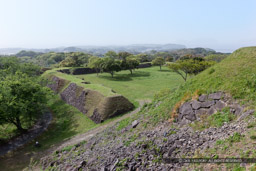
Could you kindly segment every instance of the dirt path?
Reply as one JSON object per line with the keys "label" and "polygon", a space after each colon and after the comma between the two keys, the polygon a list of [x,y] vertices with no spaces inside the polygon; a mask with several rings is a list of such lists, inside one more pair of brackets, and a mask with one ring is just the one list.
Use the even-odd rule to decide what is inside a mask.
{"label": "dirt path", "polygon": [[28,130],[28,132],[21,135],[8,142],[7,144],[0,146],[0,156],[2,156],[8,153],[9,152],[14,150],[28,143],[32,140],[39,136],[40,134],[46,130],[50,123],[52,119],[52,114],[48,111],[44,113],[41,119],[40,118],[32,128]]}
{"label": "dirt path", "polygon": [[82,141],[88,140],[89,139],[98,133],[103,131],[104,130],[108,127],[110,127],[116,124],[116,123],[137,113],[141,110],[141,108],[145,103],[149,103],[151,101],[149,100],[140,100],[139,103],[139,107],[135,110],[117,119],[102,126],[98,127],[83,134],[79,134],[79,135],[73,137],[60,145],[57,149],[61,149],[66,146],[74,145]]}

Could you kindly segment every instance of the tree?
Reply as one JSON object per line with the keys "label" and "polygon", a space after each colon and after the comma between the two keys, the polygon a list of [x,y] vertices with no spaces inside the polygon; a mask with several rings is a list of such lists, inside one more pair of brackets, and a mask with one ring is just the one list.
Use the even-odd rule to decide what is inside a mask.
{"label": "tree", "polygon": [[136,56],[140,62],[150,62],[149,55],[141,53],[141,54],[136,55]]}
{"label": "tree", "polygon": [[192,59],[179,60],[175,63],[170,64],[169,63],[168,68],[172,70],[171,71],[175,72],[181,76],[184,80],[185,81],[187,80],[187,76],[190,75],[195,75],[199,73],[209,67],[215,64],[215,62],[210,61],[212,62],[202,60],[202,61],[196,58]]}
{"label": "tree", "polygon": [[171,56],[169,56],[165,58],[165,61],[168,62],[173,62],[173,57]]}
{"label": "tree", "polygon": [[18,71],[22,71],[20,72],[25,73],[29,76],[35,76],[40,74],[40,67],[31,63],[21,63],[21,60],[19,58],[15,57],[1,57],[0,60],[0,70],[1,76],[12,74],[14,74]]}
{"label": "tree", "polygon": [[130,52],[119,52],[118,55],[119,59],[122,60],[126,60],[127,57],[133,54],[129,53]]}
{"label": "tree", "polygon": [[38,78],[30,77],[26,74],[22,73],[18,71],[14,74],[9,75],[1,78],[2,80],[0,83],[0,124],[9,123],[15,125],[19,132],[25,131],[23,125],[26,123],[30,123],[40,115],[43,108],[47,101],[46,96],[49,89],[40,85]]}
{"label": "tree", "polygon": [[139,61],[138,60],[135,56],[131,55],[132,56],[127,57],[125,61],[122,61],[122,67],[123,65],[124,69],[128,69],[129,70],[131,74],[133,74],[132,71],[139,65]]}
{"label": "tree", "polygon": [[87,63],[89,58],[92,56],[90,54],[86,54],[81,52],[71,52],[66,54],[66,58],[62,61],[61,61],[59,65],[62,67],[79,67]]}
{"label": "tree", "polygon": [[160,66],[160,70],[161,70],[161,66],[165,64],[165,61],[163,57],[159,57],[155,58],[152,62],[153,66],[154,65]]}
{"label": "tree", "polygon": [[102,70],[102,66],[103,62],[102,58],[95,56],[93,56],[89,58],[89,61],[88,66],[91,68],[95,69],[97,73],[97,77],[98,75],[98,73]]}
{"label": "tree", "polygon": [[105,56],[103,57],[108,57],[116,59],[118,58],[118,54],[114,51],[109,51],[103,55]]}
{"label": "tree", "polygon": [[103,61],[101,66],[102,66],[103,71],[108,72],[111,74],[111,75],[113,79],[114,73],[115,72],[121,71],[121,62],[118,60],[112,59],[114,58],[106,57],[108,58],[103,58]]}

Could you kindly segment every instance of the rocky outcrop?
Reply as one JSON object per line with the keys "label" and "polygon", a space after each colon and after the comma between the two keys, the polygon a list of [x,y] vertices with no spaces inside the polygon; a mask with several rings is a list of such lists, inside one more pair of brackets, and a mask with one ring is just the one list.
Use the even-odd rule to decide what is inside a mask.
{"label": "rocky outcrop", "polygon": [[226,107],[230,107],[230,112],[235,114],[236,115],[240,115],[243,111],[244,110],[242,106],[232,100],[233,99],[223,92],[216,92],[208,95],[204,94],[202,95],[196,100],[189,101],[182,104],[178,111],[179,115],[178,113],[177,121],[181,123],[186,124],[199,119],[201,115],[205,114],[210,115],[216,113]]}
{"label": "rocky outcrop", "polygon": [[126,98],[121,95],[114,95],[107,97],[100,93],[100,92],[89,89],[85,89],[84,87],[76,86],[78,85],[74,83],[70,83],[63,79],[61,79],[57,77],[53,77],[51,83],[47,85],[55,92],[60,94],[62,100],[71,105],[75,107],[80,111],[85,114],[90,118],[96,123],[100,123],[108,118],[127,112],[133,109],[134,105]]}

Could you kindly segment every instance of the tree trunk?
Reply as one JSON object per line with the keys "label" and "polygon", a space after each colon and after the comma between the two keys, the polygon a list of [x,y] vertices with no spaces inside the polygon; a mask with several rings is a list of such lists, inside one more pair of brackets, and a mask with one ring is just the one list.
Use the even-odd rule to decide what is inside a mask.
{"label": "tree trunk", "polygon": [[21,124],[20,119],[19,117],[16,117],[16,123],[15,124],[19,132],[23,132],[26,130],[24,129],[23,129]]}
{"label": "tree trunk", "polygon": [[133,74],[132,71],[132,69],[130,69],[131,76]]}
{"label": "tree trunk", "polygon": [[186,72],[185,79],[185,83],[187,79],[187,74]]}
{"label": "tree trunk", "polygon": [[160,71],[161,69],[161,64],[160,66]]}
{"label": "tree trunk", "polygon": [[99,72],[97,68],[96,71],[98,77]]}
{"label": "tree trunk", "polygon": [[113,79],[114,72],[110,72]]}

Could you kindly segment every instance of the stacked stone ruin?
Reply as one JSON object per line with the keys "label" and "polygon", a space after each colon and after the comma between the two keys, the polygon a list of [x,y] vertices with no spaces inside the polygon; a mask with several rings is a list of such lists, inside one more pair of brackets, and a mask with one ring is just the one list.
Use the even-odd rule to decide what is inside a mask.
{"label": "stacked stone ruin", "polygon": [[237,103],[232,100],[228,95],[223,92],[216,92],[208,95],[204,94],[202,95],[196,100],[189,101],[182,104],[178,111],[178,116],[177,121],[186,124],[200,119],[200,116],[205,115],[211,115],[216,113],[226,107],[229,107],[231,112],[237,115],[240,115],[243,111],[243,107],[241,106]]}

